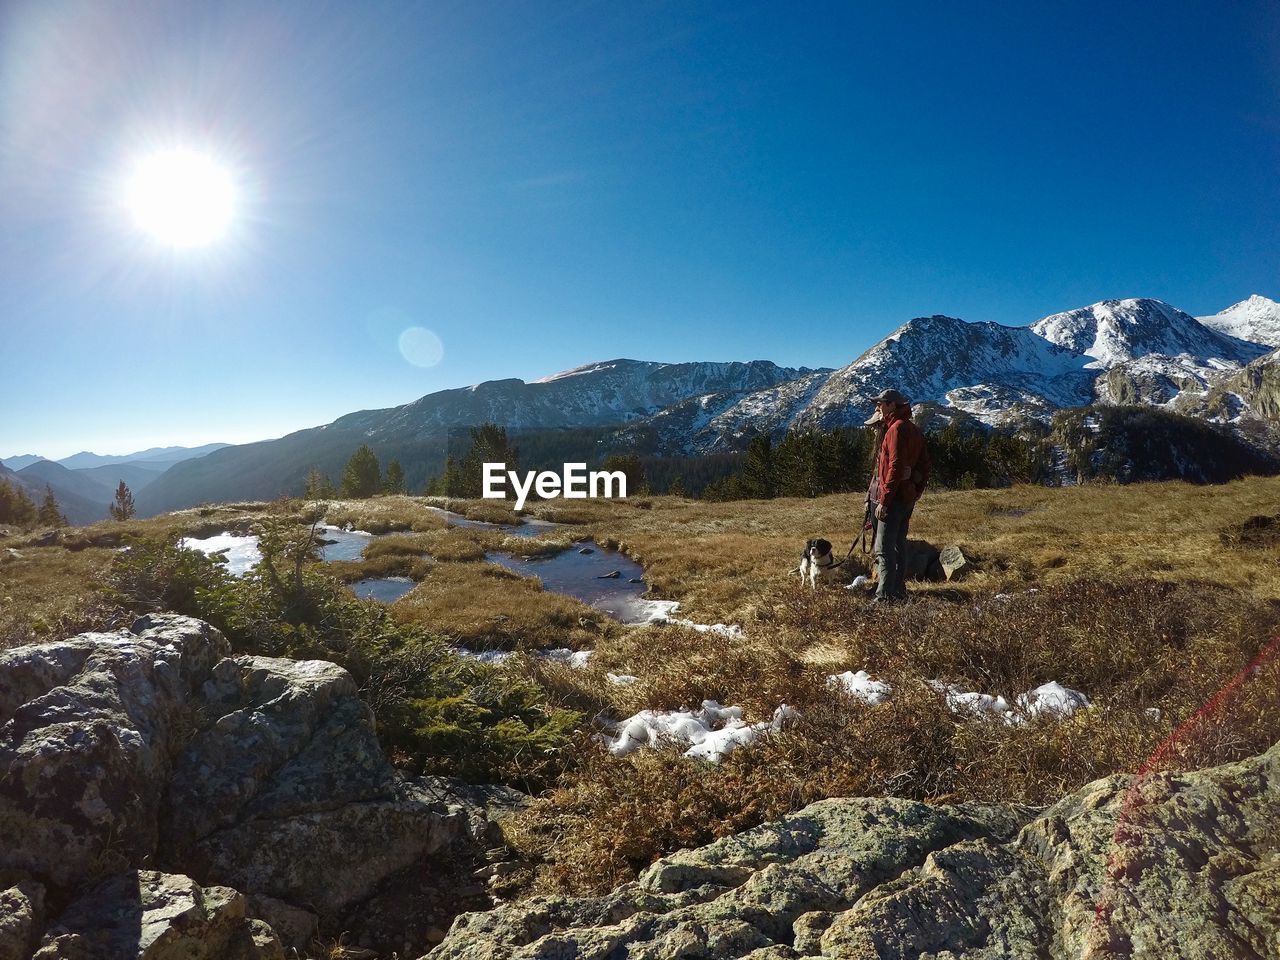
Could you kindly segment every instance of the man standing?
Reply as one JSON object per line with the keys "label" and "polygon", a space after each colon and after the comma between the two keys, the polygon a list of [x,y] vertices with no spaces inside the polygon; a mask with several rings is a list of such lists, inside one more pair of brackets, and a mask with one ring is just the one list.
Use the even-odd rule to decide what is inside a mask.
{"label": "man standing", "polygon": [[929,477],[931,462],[922,431],[912,422],[910,403],[902,393],[894,389],[886,389],[874,399],[886,432],[880,444],[872,487],[875,520],[874,545],[878,579],[875,601],[880,605],[906,601],[905,572],[907,532],[913,508]]}

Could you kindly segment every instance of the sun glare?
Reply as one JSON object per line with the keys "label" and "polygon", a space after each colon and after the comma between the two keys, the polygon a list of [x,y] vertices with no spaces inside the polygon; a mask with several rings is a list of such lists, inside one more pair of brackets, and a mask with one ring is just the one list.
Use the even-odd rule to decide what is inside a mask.
{"label": "sun glare", "polygon": [[137,227],[156,240],[174,247],[196,247],[214,243],[226,234],[236,215],[236,193],[230,172],[209,156],[188,149],[172,149],[142,157],[136,164],[127,186],[126,204]]}

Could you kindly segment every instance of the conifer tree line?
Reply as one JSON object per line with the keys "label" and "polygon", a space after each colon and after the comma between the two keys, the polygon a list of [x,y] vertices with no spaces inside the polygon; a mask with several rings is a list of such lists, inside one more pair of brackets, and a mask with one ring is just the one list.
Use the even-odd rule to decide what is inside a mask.
{"label": "conifer tree line", "polygon": [[37,521],[38,512],[36,506],[26,491],[20,484],[12,483],[6,478],[0,478],[0,523],[26,527],[34,525]]}
{"label": "conifer tree line", "polygon": [[23,487],[19,484],[4,478],[0,480],[0,524],[5,524],[28,528],[37,526],[58,528],[68,526],[68,520],[61,508],[50,486],[46,485],[45,495],[38,507]]}
{"label": "conifer tree line", "polygon": [[365,443],[355,451],[347,462],[343,470],[340,486],[336,486],[329,476],[316,469],[311,470],[305,480],[303,495],[309,499],[365,499],[384,494],[406,493],[406,482],[403,467],[397,459],[391,460],[384,475],[377,457],[372,448]]}
{"label": "conifer tree line", "polygon": [[[1280,466],[1218,427],[1170,413],[1143,408],[1103,407],[1061,412],[1051,425],[1026,422],[1015,432],[988,429],[960,418],[925,432],[933,466],[930,486],[936,489],[994,488],[1026,483],[1085,482],[1101,479],[1158,479],[1168,476],[1214,482],[1244,474],[1275,472]],[[840,427],[830,430],[787,434],[777,440],[763,433],[750,439],[745,453],[661,457],[634,453],[598,455],[588,468],[625,472],[629,495],[667,494],[715,501],[783,497],[811,497],[866,490],[874,467],[875,433],[866,427]],[[505,427],[488,423],[459,432],[452,445],[466,452],[447,455],[442,472],[428,479],[421,493],[461,498],[482,497],[484,462],[501,462],[511,471],[559,469],[559,457],[574,461],[584,448],[608,449],[589,431],[522,433],[519,449]],[[383,475],[373,449],[364,444],[348,460],[339,488],[317,470],[306,479],[306,495],[311,498],[358,497],[409,492],[400,461],[392,460]],[[1211,452],[1216,472],[1189,473],[1169,455],[1187,445]],[[1191,449],[1172,457],[1204,466]],[[1098,422],[1093,432],[1082,425],[1087,418]],[[522,451],[528,441],[537,452],[530,457]],[[1064,463],[1053,463],[1055,446]]]}
{"label": "conifer tree line", "polygon": [[[788,434],[775,444],[768,435],[758,435],[749,442],[745,459],[737,473],[705,488],[705,500],[766,499],[777,497],[816,497],[833,493],[866,491],[874,468],[875,434],[867,428],[842,427],[827,431]],[[931,486],[946,488],[996,487],[1042,480],[1048,468],[1040,437],[965,429],[953,422],[941,430],[926,435],[933,466]]]}

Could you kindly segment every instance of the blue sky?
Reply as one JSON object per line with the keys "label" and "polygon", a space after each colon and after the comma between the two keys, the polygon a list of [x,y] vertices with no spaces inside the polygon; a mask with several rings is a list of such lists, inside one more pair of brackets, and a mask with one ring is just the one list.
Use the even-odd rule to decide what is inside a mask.
{"label": "blue sky", "polygon": [[[1280,11],[1276,3],[735,3],[123,3],[38,1],[0,4],[0,454],[120,453],[155,445],[255,440],[484,379],[539,376],[585,362],[620,356],[669,361],[771,359],[787,365],[844,365],[910,317],[935,313],[1016,325],[1109,297],[1154,296],[1201,315],[1256,293],[1280,298]],[[228,236],[203,248],[172,250],[139,233],[122,204],[123,174],[140,155],[177,143],[206,151],[229,170],[241,201]],[[439,364],[415,367],[397,348],[407,327],[431,329],[445,348]]]}

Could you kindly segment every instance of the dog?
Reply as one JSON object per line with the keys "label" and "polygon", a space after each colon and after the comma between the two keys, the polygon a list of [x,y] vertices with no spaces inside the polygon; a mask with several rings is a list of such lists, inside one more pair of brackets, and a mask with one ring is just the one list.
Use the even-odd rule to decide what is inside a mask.
{"label": "dog", "polygon": [[821,538],[812,538],[807,541],[798,566],[790,572],[799,574],[802,585],[807,580],[812,590],[816,591],[817,581],[830,582],[834,579],[836,570],[843,562],[837,562],[833,554],[832,544],[828,540]]}

